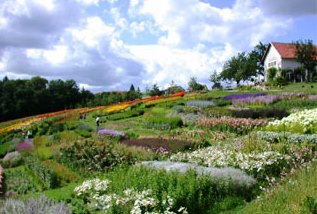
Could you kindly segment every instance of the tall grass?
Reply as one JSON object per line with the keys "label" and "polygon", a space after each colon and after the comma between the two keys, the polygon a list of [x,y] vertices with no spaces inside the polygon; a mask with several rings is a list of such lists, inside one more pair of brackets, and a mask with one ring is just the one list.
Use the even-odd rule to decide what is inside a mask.
{"label": "tall grass", "polygon": [[234,213],[246,214],[255,213],[255,214],[259,213],[273,213],[294,214],[301,213],[312,214],[316,213],[311,210],[306,204],[307,198],[313,198],[317,201],[317,181],[316,177],[317,173],[317,162],[315,161],[307,168],[298,171],[294,174],[290,176],[282,183],[278,186],[264,193],[258,199],[251,202],[245,206],[245,207],[235,211]]}

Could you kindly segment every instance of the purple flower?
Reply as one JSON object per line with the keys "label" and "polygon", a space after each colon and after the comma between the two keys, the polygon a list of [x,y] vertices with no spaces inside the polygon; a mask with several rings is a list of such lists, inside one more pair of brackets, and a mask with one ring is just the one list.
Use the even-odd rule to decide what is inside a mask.
{"label": "purple flower", "polygon": [[16,150],[18,151],[22,151],[26,150],[33,149],[34,146],[33,145],[32,139],[25,139],[25,140],[16,146]]}
{"label": "purple flower", "polygon": [[234,94],[225,96],[222,98],[229,100],[235,99],[239,99],[252,98],[260,96],[264,96],[268,94],[266,93],[258,93],[254,94]]}
{"label": "purple flower", "polygon": [[100,134],[103,134],[117,136],[125,136],[125,133],[120,131],[105,129],[102,129],[98,130],[99,135]]}

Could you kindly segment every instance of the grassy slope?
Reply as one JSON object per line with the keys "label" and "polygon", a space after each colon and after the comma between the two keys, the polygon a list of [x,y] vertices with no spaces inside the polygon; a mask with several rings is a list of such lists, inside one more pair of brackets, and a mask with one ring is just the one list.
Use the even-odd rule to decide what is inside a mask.
{"label": "grassy slope", "polygon": [[315,160],[308,169],[302,169],[298,171],[294,174],[289,177],[286,181],[263,195],[259,198],[247,204],[243,209],[234,211],[233,213],[247,214],[252,213],[252,214],[259,213],[274,213],[289,214],[306,213],[310,213],[304,204],[304,202],[307,196],[314,197],[317,201],[317,163]]}

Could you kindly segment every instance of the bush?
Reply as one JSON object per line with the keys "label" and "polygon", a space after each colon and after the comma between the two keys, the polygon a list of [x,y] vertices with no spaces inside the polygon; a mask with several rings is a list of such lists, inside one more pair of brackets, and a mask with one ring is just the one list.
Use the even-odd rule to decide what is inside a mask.
{"label": "bush", "polygon": [[48,160],[43,163],[47,168],[53,169],[56,174],[58,182],[59,183],[62,185],[64,185],[68,183],[73,182],[79,179],[79,175],[69,169],[63,165],[54,161],[55,160]]}
{"label": "bush", "polygon": [[5,189],[4,189],[7,195],[16,195],[25,194],[31,192],[35,192],[40,190],[38,184],[30,173],[27,169],[27,168],[23,166],[20,166],[15,168],[5,169],[5,178],[4,183]]}
{"label": "bush", "polygon": [[51,168],[47,168],[40,160],[35,157],[30,156],[25,159],[26,166],[28,167],[28,168],[39,181],[44,189],[49,189],[54,188],[59,186],[59,182],[58,181],[56,172]]}
{"label": "bush", "polygon": [[56,159],[62,163],[74,170],[79,171],[77,170],[83,169],[86,171],[102,171],[109,168],[122,164],[132,164],[134,161],[132,157],[127,154],[125,154],[121,151],[117,151],[114,149],[112,144],[107,144],[99,146],[91,142],[87,141],[83,143],[76,143],[72,146],[66,147],[60,149],[60,156]]}

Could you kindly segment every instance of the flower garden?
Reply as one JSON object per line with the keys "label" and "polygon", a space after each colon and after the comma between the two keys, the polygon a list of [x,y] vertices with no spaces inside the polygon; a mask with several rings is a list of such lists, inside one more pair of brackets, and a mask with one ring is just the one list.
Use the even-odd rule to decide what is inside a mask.
{"label": "flower garden", "polygon": [[[224,91],[212,91],[202,94],[186,94],[182,92],[167,97],[163,96],[148,97],[114,105],[60,111],[7,122],[0,124],[0,213],[27,213],[27,210],[42,210],[46,213],[209,213],[265,213],[265,206],[258,208],[259,200],[273,194],[275,189],[291,182],[297,182],[294,178],[301,175],[302,170],[313,173],[316,167],[317,131],[317,114],[316,91],[305,92],[299,91],[287,92],[282,90],[273,92],[251,91]],[[291,213],[313,213],[317,203],[317,189],[311,187],[315,181],[308,181],[312,176],[306,177],[307,185],[299,180],[303,194],[298,193],[298,200],[287,209],[283,204],[283,199],[277,199],[282,210],[289,209]],[[258,206],[257,212],[250,212],[249,206]],[[96,127],[95,120],[96,116],[100,117],[100,126]],[[87,113],[87,117],[78,117]]]}

